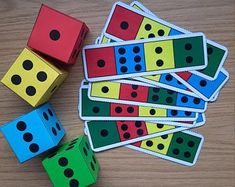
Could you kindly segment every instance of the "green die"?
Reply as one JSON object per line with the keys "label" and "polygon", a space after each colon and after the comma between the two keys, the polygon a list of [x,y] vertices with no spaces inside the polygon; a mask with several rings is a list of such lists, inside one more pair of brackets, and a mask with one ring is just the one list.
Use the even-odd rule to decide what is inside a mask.
{"label": "green die", "polygon": [[195,157],[199,147],[200,143],[202,139],[199,137],[188,134],[182,132],[181,132],[174,133],[174,134],[170,144],[169,148],[167,152],[167,155],[174,158],[191,163],[193,163]]}
{"label": "green die", "polygon": [[177,68],[181,68],[186,67],[203,65],[205,64],[204,53],[205,53],[203,43],[203,37],[201,36],[196,36],[198,37],[189,38],[185,38],[177,39],[173,40],[174,55],[175,63],[175,67]]}
{"label": "green die", "polygon": [[202,70],[198,70],[202,73],[211,77],[214,77],[219,67],[221,62],[222,62],[222,58],[223,59],[226,52],[225,50],[221,49],[209,44],[207,44],[208,61],[208,64],[206,68]]}
{"label": "green die", "polygon": [[174,106],[176,105],[177,97],[177,93],[171,90],[166,89],[162,88],[151,88],[153,87],[149,88],[148,99],[148,103],[161,104]]}
{"label": "green die", "polygon": [[110,104],[107,102],[105,102],[93,101],[89,99],[87,93],[88,95],[88,89],[86,88],[85,90],[85,88],[81,90],[82,92],[82,104],[82,116],[110,116]]}
{"label": "green die", "polygon": [[121,141],[120,138],[118,130],[115,121],[111,121],[104,123],[101,121],[89,121],[91,122],[87,122],[87,125],[91,139],[91,140],[93,143],[93,145],[94,149],[108,145],[120,142]]}
{"label": "green die", "polygon": [[42,161],[42,164],[48,175],[54,187],[82,187],[90,185],[96,183],[97,178],[99,171],[99,164],[95,157],[93,152],[88,142],[88,138],[84,135],[80,137],[61,146],[58,150]]}

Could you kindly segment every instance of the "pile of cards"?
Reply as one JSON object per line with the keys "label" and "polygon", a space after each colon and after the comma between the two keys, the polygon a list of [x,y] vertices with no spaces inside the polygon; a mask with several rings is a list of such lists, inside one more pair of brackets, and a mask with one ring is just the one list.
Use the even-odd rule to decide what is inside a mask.
{"label": "pile of cards", "polygon": [[203,33],[192,33],[159,18],[140,3],[135,1],[130,5],[120,2],[114,4],[100,37],[96,39],[96,44],[85,46],[82,51],[85,76],[85,80],[81,84],[79,96],[79,112],[81,119],[85,120],[85,133],[87,134],[93,150],[97,152],[122,146],[188,166],[194,165],[198,158],[204,139],[202,135],[188,130],[205,125],[205,113],[208,102],[214,102],[218,97],[220,90],[229,78],[229,74],[223,67],[228,52],[224,46],[207,39]]}

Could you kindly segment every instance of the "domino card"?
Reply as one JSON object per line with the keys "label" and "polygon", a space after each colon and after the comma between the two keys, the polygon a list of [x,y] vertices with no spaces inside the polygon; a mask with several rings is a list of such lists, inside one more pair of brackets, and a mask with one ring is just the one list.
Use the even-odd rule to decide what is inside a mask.
{"label": "domino card", "polygon": [[179,129],[177,127],[165,124],[156,123],[141,121],[90,121],[85,123],[85,128],[93,151],[98,152],[113,148],[122,146],[131,143],[147,139],[154,138],[158,136],[165,136],[171,133],[178,132]]}
{"label": "domino card", "polygon": [[170,134],[165,135],[141,141],[131,145],[127,145],[128,148],[141,152],[154,156],[167,160],[184,165],[188,166],[192,166],[196,163],[204,141],[204,137],[200,134],[189,131],[180,131],[182,132],[177,132]]}
{"label": "domino card", "polygon": [[[86,79],[91,82],[134,77],[146,75],[151,75],[170,72],[177,72],[202,69],[207,66],[207,57],[205,37],[203,33],[195,33],[193,34],[189,34],[174,36],[157,38],[116,42],[104,44],[97,44],[85,46],[82,52],[83,56],[84,70]],[[186,48],[185,45],[191,45],[190,49]]]}
{"label": "domino card", "polygon": [[[180,121],[195,121],[198,117],[198,113],[194,112],[177,110],[166,109],[160,108],[141,106],[136,105],[132,104],[120,104],[116,103],[90,100],[88,96],[88,89],[87,85],[83,85],[80,89],[79,104],[79,114],[81,119],[86,120],[133,120],[156,121],[175,121],[170,123],[173,125],[181,125]],[[192,127],[195,123],[182,123],[182,125],[188,127]]]}
{"label": "domino card", "polygon": [[123,104],[134,104],[142,106],[154,107],[171,109],[176,110],[182,110],[194,112],[204,112],[207,107],[207,102],[197,97],[187,95],[170,90],[163,88],[151,86],[147,84],[141,82],[126,80],[115,81],[111,82],[107,81],[91,83],[89,85],[88,95],[91,100],[107,102],[111,102]]}

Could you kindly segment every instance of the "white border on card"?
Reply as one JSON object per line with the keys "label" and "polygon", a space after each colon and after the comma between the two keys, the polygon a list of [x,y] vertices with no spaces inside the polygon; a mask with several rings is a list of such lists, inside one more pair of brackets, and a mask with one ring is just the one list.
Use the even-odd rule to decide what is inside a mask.
{"label": "white border on card", "polygon": [[[158,74],[175,72],[179,72],[193,70],[204,69],[207,65],[208,61],[207,54],[206,50],[207,51],[205,39],[205,35],[202,33],[195,33],[191,34],[188,34],[172,36],[162,37],[158,38],[154,38],[138,40],[125,41],[112,43],[102,44],[96,45],[98,44],[89,45],[85,46],[82,51],[82,55],[84,67],[85,79],[91,82],[102,81],[109,80],[113,80],[125,78],[136,77],[141,76]],[[99,77],[89,78],[88,75],[88,71],[86,61],[85,51],[89,49],[111,47],[130,44],[139,44],[158,41],[162,41],[175,39],[179,39],[191,37],[199,37],[197,36],[201,36],[203,40],[204,56],[204,60],[205,64],[203,65],[196,66],[190,67],[183,67],[179,68],[162,70],[150,71],[146,72],[132,73],[121,75],[116,75]]]}
{"label": "white border on card", "polygon": [[[185,128],[183,128],[177,127],[173,129],[168,130],[161,132],[159,132],[155,133],[140,137],[131,139],[108,145],[96,148],[94,148],[94,147],[91,135],[89,130],[88,123],[90,121],[86,121],[85,123],[85,127],[87,135],[93,151],[98,152],[122,146],[133,143],[144,140],[153,138],[155,137],[164,135],[169,134],[180,131]],[[169,125],[167,124],[163,123],[165,124],[163,125]]]}
{"label": "white border on card", "polygon": [[195,133],[191,131],[186,130],[182,132],[184,132],[184,133],[199,137],[201,138],[201,141],[199,145],[193,161],[193,163],[188,162],[180,160],[180,159],[173,158],[169,156],[154,152],[149,150],[143,149],[143,148],[131,145],[127,145],[126,147],[127,147],[134,150],[148,154],[154,156],[167,160],[169,160],[173,162],[188,166],[193,166],[197,162],[199,155],[201,151],[202,146],[204,142],[204,138],[201,134]]}
{"label": "white border on card", "polygon": [[[142,106],[146,106],[159,108],[163,108],[177,110],[181,110],[193,112],[204,112],[207,108],[207,103],[206,101],[203,109],[195,108],[184,107],[178,106],[174,106],[159,104],[148,103],[135,101],[122,100],[116,99],[107,98],[103,98],[91,96],[92,83],[89,83],[88,96],[91,100],[97,101],[110,102],[124,104],[138,105]],[[140,82],[129,80],[117,80],[113,82],[115,82],[127,84],[131,84],[143,86],[153,87],[155,86],[149,86],[148,84]],[[191,97],[193,96],[189,96],[187,97]],[[204,102],[202,99],[201,100]]]}
{"label": "white border on card", "polygon": [[[198,95],[199,95],[199,97],[206,101],[210,101],[212,100],[215,95],[216,97],[216,95],[224,85],[225,85],[229,78],[229,73],[223,68],[222,67],[221,71],[224,75],[225,73],[226,79],[224,79],[223,83],[219,85],[220,86],[216,88],[218,89],[208,98],[200,92],[194,87],[178,75],[174,73],[170,74],[184,84],[191,90]],[[210,84],[210,81],[214,81],[212,80],[208,80]]]}
{"label": "white border on card", "polygon": [[[159,23],[169,27],[185,34],[189,33],[193,33],[185,29],[179,27],[164,20],[159,18],[158,17],[145,7],[142,5],[144,8],[144,10],[142,11],[130,6],[127,5],[121,2],[118,2],[113,5],[113,6],[109,16],[105,24],[105,26],[103,30],[103,33],[108,37],[116,41],[124,41],[120,39],[105,32],[111,19],[111,18],[116,6],[118,5],[130,10],[139,14],[143,16],[151,19]],[[207,43],[221,49],[225,51],[225,53],[220,63],[220,65],[217,70],[217,71],[213,77],[212,77],[200,72],[197,72],[200,76],[209,80],[212,80],[216,78],[218,74],[222,67],[223,66],[228,54],[228,49],[225,47],[211,40],[207,40]],[[146,12],[142,12],[147,10],[147,13]],[[149,12],[151,12],[152,13],[148,13]]]}

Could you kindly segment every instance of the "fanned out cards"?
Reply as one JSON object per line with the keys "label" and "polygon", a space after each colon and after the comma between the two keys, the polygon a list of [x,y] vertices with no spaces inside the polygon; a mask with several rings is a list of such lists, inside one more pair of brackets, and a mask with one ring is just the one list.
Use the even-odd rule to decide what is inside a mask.
{"label": "fanned out cards", "polygon": [[229,79],[229,74],[223,66],[228,54],[227,48],[222,45],[208,39],[204,33],[193,33],[172,24],[160,18],[139,2],[135,1],[129,5],[116,1],[111,10],[101,34],[92,45],[85,46],[82,51],[85,77],[86,80],[82,81],[79,91],[79,103],[78,108],[80,117],[85,121],[84,131],[87,136],[94,151],[99,152],[123,146],[136,151],[184,165],[191,166],[196,163],[200,153],[204,139],[202,135],[189,130],[205,125],[205,113],[208,102],[215,102],[222,88]]}

